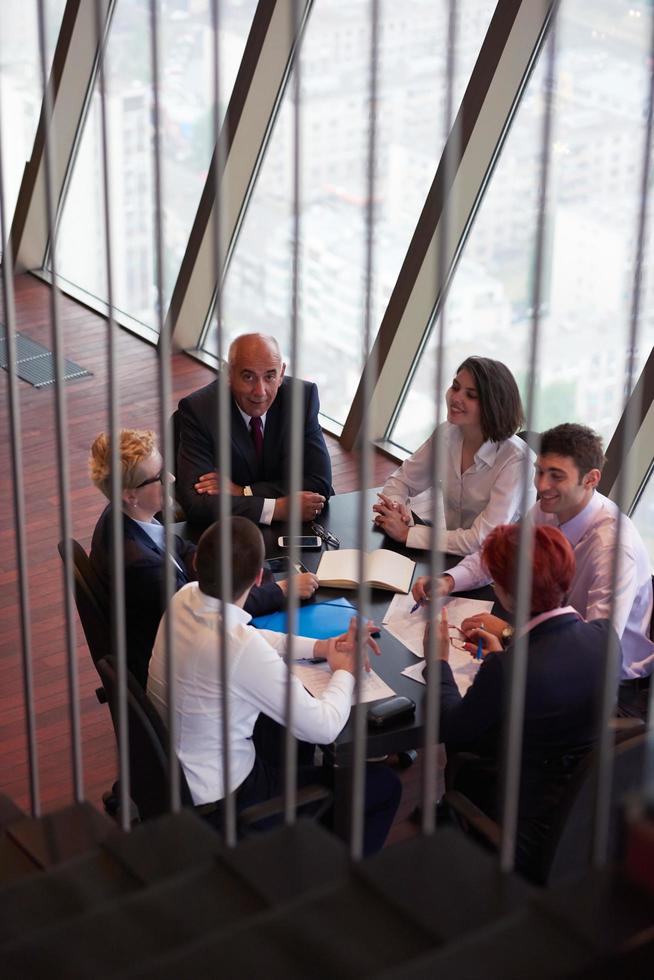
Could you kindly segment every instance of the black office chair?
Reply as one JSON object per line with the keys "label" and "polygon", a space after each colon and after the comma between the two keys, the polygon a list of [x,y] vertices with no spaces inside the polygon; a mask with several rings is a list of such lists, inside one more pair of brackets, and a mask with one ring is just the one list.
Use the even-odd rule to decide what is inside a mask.
{"label": "black office chair", "polygon": [[[112,653],[111,640],[110,605],[107,590],[96,574],[84,549],[76,540],[72,539],[73,570],[74,580],[74,597],[78,613],[90,654],[96,668],[99,661]],[[97,688],[96,695],[101,703],[106,703],[106,698],[102,688]],[[64,543],[60,541],[57,546],[60,556],[64,561]]]}
{"label": "black office chair", "polygon": [[[168,733],[163,721],[143,690],[131,673],[127,670],[127,707],[129,742],[130,796],[137,809],[141,821],[162,815],[169,811],[169,764]],[[244,809],[238,816],[238,834],[244,836],[251,830],[258,830],[260,824],[283,816],[284,808],[281,797]],[[298,810],[315,818],[321,817],[331,803],[332,795],[325,787],[315,785],[298,791]],[[107,695],[115,732],[118,738],[118,715],[117,704],[118,682],[115,656],[106,656],[97,665]],[[193,800],[182,767],[178,764],[181,805],[185,807],[193,807]]]}
{"label": "black office chair", "polygon": [[[573,772],[556,809],[531,878],[536,884],[549,885],[569,877],[581,874],[589,868],[592,847],[595,794],[595,768],[597,761],[597,750],[592,750],[582,758]],[[610,860],[618,859],[621,848],[621,810],[625,798],[642,785],[647,734],[645,724],[632,724],[625,727],[617,726],[611,761],[613,769],[608,856]],[[461,826],[494,850],[498,850],[501,837],[501,826],[456,789],[448,789],[444,798],[450,812],[454,814]],[[459,765],[474,764],[473,757],[460,754]]]}

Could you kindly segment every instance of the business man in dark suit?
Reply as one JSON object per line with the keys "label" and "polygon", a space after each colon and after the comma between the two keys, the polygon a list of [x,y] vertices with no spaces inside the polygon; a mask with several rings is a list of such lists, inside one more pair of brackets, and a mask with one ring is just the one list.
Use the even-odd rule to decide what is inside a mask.
{"label": "business man in dark suit", "polygon": [[[149,662],[157,630],[165,608],[164,561],[165,529],[154,516],[163,508],[163,484],[165,474],[153,431],[120,430],[120,454],[122,469],[122,498],[127,665],[138,681],[145,687]],[[112,560],[111,556],[112,526],[110,504],[100,516],[93,535],[90,557],[91,565],[100,580],[110,593]],[[271,580],[254,589],[245,610],[253,616],[263,615],[283,607],[287,591],[287,580],[277,583]],[[109,498],[111,491],[111,456],[109,438],[102,432],[92,443],[90,466],[92,481]],[[196,578],[194,558],[197,546],[174,535],[174,592]],[[299,598],[308,598],[318,586],[316,577],[308,572],[296,577]]]}
{"label": "business man in dark suit", "polygon": [[[575,570],[574,551],[560,530],[544,525],[535,527],[531,616],[524,629],[529,636],[516,861],[517,868],[537,879],[542,845],[564,788],[579,759],[594,745],[598,736],[598,712],[604,677],[604,652],[612,627],[609,620],[583,621],[574,608],[563,605]],[[489,631],[475,626],[466,647],[473,654],[481,638],[485,658],[472,685],[462,698],[448,662],[449,648],[447,622],[440,624],[441,710],[440,736],[447,746],[448,755],[463,751],[479,755],[479,762],[462,767],[454,777],[454,788],[462,790],[489,815],[499,818],[499,769],[503,728],[507,711],[507,682],[514,653],[512,643],[504,651],[500,640]],[[496,595],[506,610],[514,610],[514,578],[519,530],[515,524],[496,527],[483,546],[484,563],[492,576]]]}
{"label": "business man in dark suit", "polygon": [[[291,429],[291,380],[284,377],[285,368],[276,339],[258,334],[248,334],[237,338],[230,347],[228,358],[229,385],[231,394],[231,470],[229,483],[223,481],[223,491],[231,493],[232,513],[263,524],[287,520],[289,513],[288,491]],[[217,381],[179,401],[180,440],[177,464],[177,494],[189,521],[202,526],[210,524],[217,516],[217,495],[221,490],[221,479],[215,468],[217,451],[216,421]],[[321,512],[326,500],[333,492],[331,485],[331,463],[318,418],[319,402],[316,384],[302,381],[303,476],[299,502],[302,520],[311,520]]]}

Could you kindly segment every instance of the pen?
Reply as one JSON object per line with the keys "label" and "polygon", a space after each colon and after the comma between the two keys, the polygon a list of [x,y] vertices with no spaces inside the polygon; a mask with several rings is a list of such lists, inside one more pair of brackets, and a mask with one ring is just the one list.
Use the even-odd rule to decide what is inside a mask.
{"label": "pen", "polygon": [[483,659],[482,648],[482,640],[480,636],[478,639],[476,658],[477,660],[481,660]]}
{"label": "pen", "polygon": [[412,609],[410,610],[410,614],[412,614],[419,609],[421,605],[421,601],[417,601],[419,602],[416,602]]}
{"label": "pen", "polygon": [[326,657],[317,656],[319,657],[314,657],[306,658],[306,662],[313,664],[318,664],[326,662]]}

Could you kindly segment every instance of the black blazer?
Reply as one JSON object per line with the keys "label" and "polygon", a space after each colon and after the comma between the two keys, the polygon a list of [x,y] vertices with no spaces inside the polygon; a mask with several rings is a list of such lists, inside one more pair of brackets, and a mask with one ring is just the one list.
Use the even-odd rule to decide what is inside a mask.
{"label": "black blazer", "polygon": [[[138,524],[127,515],[123,515],[123,531],[127,665],[137,680],[145,687],[149,662],[158,627],[165,608],[164,553]],[[93,534],[90,557],[92,566],[110,595],[111,587],[111,507],[107,506],[98,520]],[[281,608],[284,603],[283,593],[273,580],[251,591],[244,609],[253,617],[266,614]],[[196,546],[175,534],[175,556],[181,568],[175,568],[174,591],[197,578],[192,562]]]}
{"label": "black blazer", "polygon": [[[604,652],[611,625],[607,619],[585,623],[570,613],[547,620],[536,627],[529,634],[521,784],[519,807],[521,821],[545,817],[544,809],[556,802],[551,792],[552,784],[561,781],[574,766],[581,754],[593,746],[597,739],[598,709],[604,674]],[[505,683],[509,673],[512,651],[510,647],[506,652],[490,654],[481,665],[474,682],[462,699],[448,663],[441,661],[441,737],[449,752],[470,751],[498,764],[501,750],[502,727],[507,709]],[[491,815],[496,815],[495,800],[488,801],[487,788],[468,785],[462,788]]]}
{"label": "black blazer", "polygon": [[[258,464],[250,434],[233,398],[231,402],[231,479],[240,486],[252,486],[253,497],[232,496],[232,513],[258,522],[265,498],[277,498],[287,495],[290,454],[291,379],[285,377],[266,416],[262,463]],[[217,444],[215,439],[217,380],[179,401],[179,421],[180,439],[177,462],[177,495],[190,522],[206,526],[217,517],[217,496],[198,495],[194,488],[199,476],[215,469]],[[327,498],[334,493],[331,484],[331,462],[318,419],[319,403],[317,387],[313,382],[302,382],[304,431],[302,489],[319,493]]]}

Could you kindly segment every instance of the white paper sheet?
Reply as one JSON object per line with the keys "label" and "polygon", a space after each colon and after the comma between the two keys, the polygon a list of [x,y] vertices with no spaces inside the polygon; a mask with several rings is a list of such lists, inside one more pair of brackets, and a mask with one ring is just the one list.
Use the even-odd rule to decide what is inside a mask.
{"label": "white paper sheet", "polygon": [[[315,697],[320,697],[328,685],[331,675],[331,671],[327,663],[313,664],[297,663],[294,667],[294,673],[306,689]],[[363,675],[360,697],[360,702],[369,702],[393,696],[396,692],[385,683],[373,670]],[[354,693],[352,703],[355,703]]]}
{"label": "white paper sheet", "polygon": [[[402,643],[416,656],[423,658],[423,638],[429,615],[429,606],[422,606],[411,614],[411,610],[416,603],[412,595],[398,595],[391,601],[382,622],[387,631]],[[449,597],[444,600],[450,625],[459,627],[464,619],[477,614],[489,613],[493,605],[492,601],[453,597]],[[450,644],[450,663],[454,654],[462,652]]]}
{"label": "white paper sheet", "polygon": [[[472,658],[469,654],[451,649],[449,660],[455,682],[462,697],[471,685],[481,663]],[[424,660],[413,664],[403,670],[402,674],[407,677],[422,684],[426,684],[423,674],[425,664]]]}

